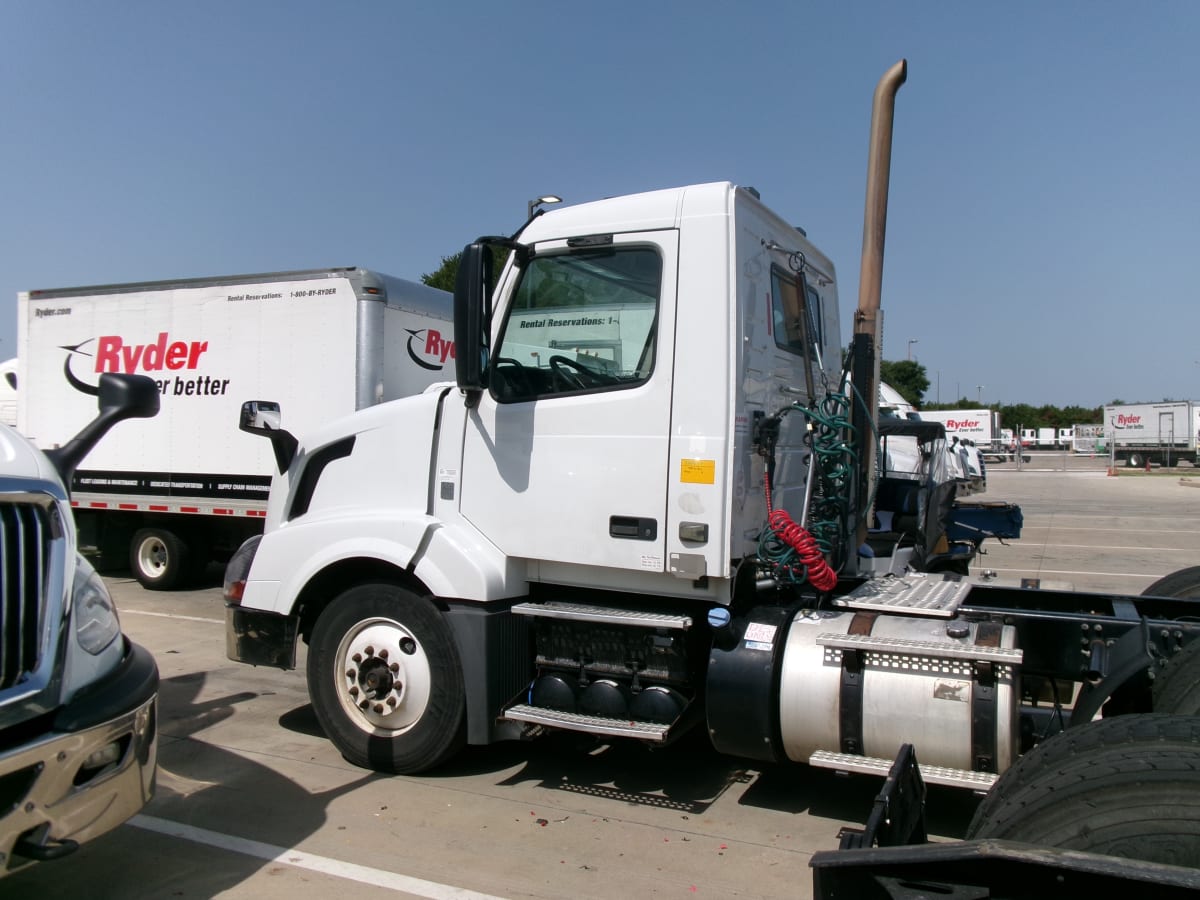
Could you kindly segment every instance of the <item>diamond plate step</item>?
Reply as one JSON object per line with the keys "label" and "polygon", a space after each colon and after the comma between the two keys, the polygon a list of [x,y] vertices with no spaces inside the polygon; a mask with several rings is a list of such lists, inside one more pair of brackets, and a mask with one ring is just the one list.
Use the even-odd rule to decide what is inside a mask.
{"label": "diamond plate step", "polygon": [[671,727],[670,725],[600,717],[535,707],[524,704],[518,704],[506,710],[504,714],[505,719],[567,730],[617,737],[624,737],[656,742],[665,742]]}
{"label": "diamond plate step", "polygon": [[[817,750],[809,759],[809,765],[838,771],[887,777],[893,764],[893,760]],[[920,772],[923,780],[927,783],[986,792],[1000,776],[993,773],[977,772],[945,767],[920,764]]]}
{"label": "diamond plate step", "polygon": [[523,603],[512,606],[512,612],[520,615],[616,625],[626,625],[681,630],[688,630],[692,625],[692,618],[688,616],[619,609],[566,602],[550,602],[546,603]]}
{"label": "diamond plate step", "polygon": [[959,578],[911,573],[901,577],[880,578],[869,580],[843,597],[836,599],[833,605],[850,609],[885,612],[904,612],[910,614],[946,618],[952,617],[973,586],[972,582]]}
{"label": "diamond plate step", "polygon": [[902,655],[921,656],[943,659],[958,659],[976,661],[988,661],[1019,665],[1023,659],[1023,650],[983,646],[953,642],[927,641],[865,635],[827,633],[816,636],[817,645],[838,649],[846,649]]}

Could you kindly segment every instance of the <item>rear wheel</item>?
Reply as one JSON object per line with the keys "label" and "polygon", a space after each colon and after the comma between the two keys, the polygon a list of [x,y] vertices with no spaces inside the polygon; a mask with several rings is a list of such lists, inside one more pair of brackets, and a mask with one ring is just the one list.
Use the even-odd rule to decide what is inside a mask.
{"label": "rear wheel", "polygon": [[318,720],[339,751],[353,764],[387,773],[415,773],[434,767],[456,753],[466,742],[465,694],[461,664],[451,630],[439,611],[427,600],[395,585],[371,584],[351,588],[333,601],[318,617],[310,643],[307,668],[309,690]]}
{"label": "rear wheel", "polygon": [[1145,461],[1141,454],[1135,453],[1130,453],[1126,459],[1126,466],[1132,468],[1142,468]]}
{"label": "rear wheel", "polygon": [[129,563],[132,574],[143,587],[149,590],[171,590],[181,585],[192,573],[189,549],[181,537],[172,531],[160,527],[142,528],[134,533],[129,550]]}
{"label": "rear wheel", "polygon": [[971,839],[995,838],[1185,866],[1200,866],[1200,719],[1186,716],[1132,715],[1097,721],[1062,733],[1036,747],[1003,775],[977,810],[966,835]]}
{"label": "rear wheel", "polygon": [[1157,712],[1186,716],[1200,716],[1200,641],[1193,641],[1169,660],[1165,668],[1154,681],[1152,692],[1152,708]]}
{"label": "rear wheel", "polygon": [[1200,565],[1182,569],[1162,577],[1143,590],[1142,596],[1157,596],[1177,598],[1200,598]]}

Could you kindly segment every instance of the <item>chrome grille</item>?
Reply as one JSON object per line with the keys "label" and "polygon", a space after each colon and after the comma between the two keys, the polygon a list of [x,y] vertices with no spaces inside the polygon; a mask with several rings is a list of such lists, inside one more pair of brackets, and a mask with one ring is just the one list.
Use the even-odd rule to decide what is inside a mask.
{"label": "chrome grille", "polygon": [[53,542],[61,533],[55,508],[48,500],[26,498],[0,498],[0,690],[19,684],[39,664],[40,626]]}

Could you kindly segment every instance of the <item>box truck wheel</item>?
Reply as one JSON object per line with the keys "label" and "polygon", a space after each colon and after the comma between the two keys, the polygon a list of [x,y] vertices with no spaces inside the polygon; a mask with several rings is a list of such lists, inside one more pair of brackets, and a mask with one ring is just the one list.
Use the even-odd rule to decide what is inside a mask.
{"label": "box truck wheel", "polygon": [[142,528],[134,533],[129,552],[130,569],[136,580],[147,590],[170,590],[180,586],[191,573],[188,547],[182,538],[170,530],[160,527]]}
{"label": "box truck wheel", "polygon": [[1000,777],[978,809],[967,831],[968,839],[994,838],[1192,867],[1200,864],[1200,720],[1185,716],[1129,715],[1094,722],[1063,732],[1038,746]]}
{"label": "box truck wheel", "polygon": [[1140,468],[1143,466],[1144,462],[1143,456],[1139,453],[1130,453],[1126,459],[1126,466],[1132,468]]}
{"label": "box truck wheel", "polygon": [[346,759],[356,765],[388,773],[416,773],[442,763],[462,748],[466,737],[465,694],[461,663],[449,625],[430,601],[400,587],[387,584],[367,584],[351,588],[332,601],[319,616],[312,633],[307,664],[307,681],[315,712],[323,729]]}

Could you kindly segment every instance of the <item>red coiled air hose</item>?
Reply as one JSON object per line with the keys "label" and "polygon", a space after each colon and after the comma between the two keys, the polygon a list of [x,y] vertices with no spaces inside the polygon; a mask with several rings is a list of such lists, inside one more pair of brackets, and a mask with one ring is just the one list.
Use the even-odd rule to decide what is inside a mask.
{"label": "red coiled air hose", "polygon": [[764,477],[766,492],[768,515],[768,524],[777,537],[783,541],[795,551],[806,569],[808,581],[820,592],[829,592],[836,586],[838,579],[836,574],[825,559],[823,552],[810,532],[795,522],[785,510],[771,510],[769,478]]}

